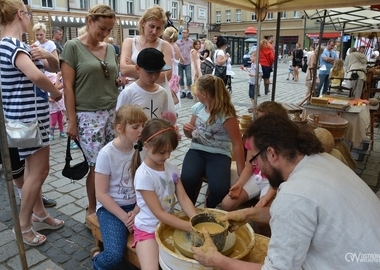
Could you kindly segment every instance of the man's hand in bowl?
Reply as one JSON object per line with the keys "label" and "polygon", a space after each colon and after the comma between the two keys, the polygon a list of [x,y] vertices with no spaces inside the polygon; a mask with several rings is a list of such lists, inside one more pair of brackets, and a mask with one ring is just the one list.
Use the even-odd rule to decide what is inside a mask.
{"label": "man's hand in bowl", "polygon": [[220,254],[212,240],[208,231],[206,228],[203,228],[202,232],[204,236],[205,240],[204,244],[203,245],[199,247],[194,247],[193,245],[192,249],[194,252],[194,259],[204,266],[213,267],[215,267],[215,258]]}

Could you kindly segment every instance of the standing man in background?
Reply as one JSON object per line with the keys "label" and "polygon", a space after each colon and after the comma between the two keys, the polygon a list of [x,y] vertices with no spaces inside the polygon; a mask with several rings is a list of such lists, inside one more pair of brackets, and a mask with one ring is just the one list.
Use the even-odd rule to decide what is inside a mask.
{"label": "standing man in background", "polygon": [[114,43],[114,39],[112,37],[108,37],[108,41],[106,41],[114,47],[117,59],[119,60],[120,54],[120,48],[115,44]]}
{"label": "standing man in background", "polygon": [[329,77],[330,71],[337,56],[333,49],[335,45],[335,41],[332,39],[330,39],[327,44],[327,46],[324,50],[320,57],[320,61],[319,76],[320,82],[317,87],[316,90],[317,98],[321,93],[322,85],[323,89],[322,94],[326,93],[328,89],[329,83]]}
{"label": "standing man in background", "polygon": [[[189,30],[185,28],[182,31],[182,39],[179,40],[175,43],[177,44],[184,59],[184,62],[178,64],[178,75],[180,76],[180,80],[181,98],[189,97],[187,98],[192,99],[193,99],[193,97],[190,90],[192,82],[191,79],[191,58],[190,51],[192,47],[193,43],[193,40],[189,38]],[[184,78],[186,78],[186,84],[187,88],[185,88],[185,82]]]}
{"label": "standing man in background", "polygon": [[63,49],[63,48],[60,43],[61,42],[63,37],[63,33],[62,29],[58,27],[54,27],[52,31],[52,40],[55,44],[58,55],[60,55]]}

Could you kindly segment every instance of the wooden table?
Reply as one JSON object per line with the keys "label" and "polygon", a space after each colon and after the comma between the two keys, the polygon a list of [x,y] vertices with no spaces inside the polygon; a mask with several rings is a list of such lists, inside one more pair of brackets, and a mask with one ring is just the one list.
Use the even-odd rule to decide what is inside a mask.
{"label": "wooden table", "polygon": [[305,119],[310,114],[322,114],[339,115],[348,121],[348,125],[344,137],[347,141],[351,142],[353,147],[358,147],[361,143],[367,136],[367,130],[370,124],[370,119],[369,106],[364,104],[360,106],[351,106],[351,108],[346,111],[322,106],[316,106],[307,104],[302,106],[304,107],[302,118]]}

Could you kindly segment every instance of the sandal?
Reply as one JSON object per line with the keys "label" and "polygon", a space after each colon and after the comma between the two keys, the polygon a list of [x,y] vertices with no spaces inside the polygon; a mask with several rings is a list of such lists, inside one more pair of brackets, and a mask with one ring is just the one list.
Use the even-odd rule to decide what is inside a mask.
{"label": "sandal", "polygon": [[92,259],[98,255],[99,255],[101,251],[100,247],[93,247],[90,252],[91,252],[91,257]]}
{"label": "sandal", "polygon": [[44,221],[51,216],[48,213],[47,216],[42,218],[35,215],[35,214],[31,215],[39,221],[32,221],[33,228],[37,231],[46,230],[56,230],[64,226],[64,221],[62,220],[54,219],[54,225],[51,225],[45,222]]}
{"label": "sandal", "polygon": [[[32,226],[31,226],[29,230],[23,231],[22,230],[22,235],[25,235],[26,234],[33,231],[34,237],[31,241],[26,240],[24,237],[24,236],[22,237],[23,241],[23,243],[28,245],[31,246],[39,246],[45,243],[47,239],[46,236],[43,235],[38,233],[34,230]],[[12,232],[15,233],[15,231],[16,230],[12,229]]]}

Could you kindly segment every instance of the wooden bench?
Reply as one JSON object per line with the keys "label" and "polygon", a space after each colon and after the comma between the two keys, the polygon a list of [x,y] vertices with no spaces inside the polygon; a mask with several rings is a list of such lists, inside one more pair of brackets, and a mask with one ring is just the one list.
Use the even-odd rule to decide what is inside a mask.
{"label": "wooden bench", "polygon": [[[129,233],[128,236],[127,244],[124,256],[124,258],[136,267],[141,269],[135,248],[132,248],[132,247],[134,240],[133,234]],[[92,233],[95,238],[95,246],[103,247],[99,223],[96,214],[92,214],[87,217],[87,223],[90,225]]]}

